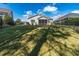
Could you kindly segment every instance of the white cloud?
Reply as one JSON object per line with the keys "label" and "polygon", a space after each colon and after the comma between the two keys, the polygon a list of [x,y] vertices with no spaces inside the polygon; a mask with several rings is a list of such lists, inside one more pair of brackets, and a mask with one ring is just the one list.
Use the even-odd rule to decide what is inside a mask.
{"label": "white cloud", "polygon": [[[53,12],[51,13],[57,14],[58,12],[58,8],[57,7],[48,5],[49,6],[47,6],[42,9],[38,9],[36,13],[37,15],[37,13],[42,14],[44,14],[44,12]],[[26,20],[27,20],[27,18],[35,14],[30,10],[27,11],[26,10],[24,16],[23,14],[23,19]],[[56,18],[58,17],[53,17]],[[55,5],[55,4],[54,3],[54,5]]]}
{"label": "white cloud", "polygon": [[47,6],[42,10],[45,12],[52,12],[57,11],[58,8],[53,6]]}
{"label": "white cloud", "polygon": [[23,14],[22,17],[27,17],[27,14]]}
{"label": "white cloud", "polygon": [[41,9],[39,9],[38,8],[37,13],[41,12]]}
{"label": "white cloud", "polygon": [[25,11],[25,15],[24,13],[23,17],[27,17],[34,14],[33,13],[30,9],[29,11]]}
{"label": "white cloud", "polygon": [[38,9],[37,12],[38,14],[42,14],[43,13],[42,9]]}
{"label": "white cloud", "polygon": [[78,13],[79,15],[79,10],[73,10],[75,11],[71,11],[71,13]]}
{"label": "white cloud", "polygon": [[26,14],[31,15],[33,14],[31,10],[27,11],[26,10]]}
{"label": "white cloud", "polygon": [[26,21],[28,17],[32,16],[34,14],[30,9],[29,11],[25,11],[25,14],[21,15],[24,17],[22,17],[23,21]]}

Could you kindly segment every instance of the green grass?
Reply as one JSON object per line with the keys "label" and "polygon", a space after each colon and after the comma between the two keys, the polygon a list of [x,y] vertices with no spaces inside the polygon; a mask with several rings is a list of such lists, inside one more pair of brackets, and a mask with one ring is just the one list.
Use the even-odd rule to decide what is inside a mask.
{"label": "green grass", "polygon": [[16,44],[15,46],[14,42],[15,44],[17,42],[18,45],[19,43],[17,41],[19,41],[22,35],[25,33],[29,32],[35,28],[32,28],[24,26],[13,26],[13,27],[2,29],[0,33],[0,51],[1,51],[8,48],[9,47],[10,49],[11,47],[10,48],[9,46],[10,42],[12,44],[13,42],[14,46],[16,47],[14,48],[18,48]]}
{"label": "green grass", "polygon": [[[45,56],[43,55],[52,56],[50,55],[55,56],[53,55],[58,56],[68,56],[72,55],[77,56],[79,55],[79,39],[78,41],[79,37],[79,33],[77,33],[75,29],[73,27],[69,26],[59,26],[53,25],[55,26],[44,26],[35,28],[28,26],[30,27],[24,26],[16,26],[8,28],[3,29],[0,33],[0,55],[13,55],[11,56],[15,55],[16,56],[20,55],[22,56],[27,55],[31,56],[29,55],[34,56],[38,55]],[[77,26],[76,29],[78,28]],[[38,29],[39,28],[41,29]]]}

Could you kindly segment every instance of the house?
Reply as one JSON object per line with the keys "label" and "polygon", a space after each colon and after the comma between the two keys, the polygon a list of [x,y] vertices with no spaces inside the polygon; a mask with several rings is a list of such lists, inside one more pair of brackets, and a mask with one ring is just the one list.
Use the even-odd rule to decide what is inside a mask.
{"label": "house", "polygon": [[71,25],[79,24],[79,22],[72,22],[72,20],[79,20],[79,14],[77,13],[69,13],[67,14],[66,14],[60,17],[56,20],[55,19],[54,23],[58,24]]}
{"label": "house", "polygon": [[6,16],[6,15],[11,17],[13,22],[13,12],[11,10],[4,8],[0,8],[0,20],[2,20],[4,26],[9,25],[7,24],[6,24],[4,20],[4,16]]}
{"label": "house", "polygon": [[32,16],[27,19],[27,22],[29,22],[29,24],[34,25],[51,25],[53,23],[53,19],[49,17],[39,14]]}

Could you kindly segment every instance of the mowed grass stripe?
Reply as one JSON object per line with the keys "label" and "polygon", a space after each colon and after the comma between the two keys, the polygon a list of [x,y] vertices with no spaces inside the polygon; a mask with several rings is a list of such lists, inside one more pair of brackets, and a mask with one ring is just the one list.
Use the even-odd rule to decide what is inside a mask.
{"label": "mowed grass stripe", "polygon": [[[8,29],[8,31],[5,31],[5,33],[0,35],[0,42],[2,42],[3,40],[5,40],[5,39],[9,39],[10,36],[10,40],[13,35],[13,37],[16,37],[18,34],[23,33],[30,31],[30,30],[27,30],[27,28],[25,28],[24,29],[20,27],[18,30],[17,27],[14,27],[14,29]],[[17,31],[16,33],[15,31]],[[1,35],[3,35],[2,37]],[[11,32],[9,33],[9,32]],[[16,30],[15,30],[16,29]],[[7,34],[6,33],[7,33]],[[5,34],[6,34],[6,35]]]}
{"label": "mowed grass stripe", "polygon": [[[5,49],[3,48],[7,48],[8,44],[14,40],[16,41],[18,37],[19,38],[20,38],[22,34],[23,35],[25,33],[26,33],[32,30],[31,28],[30,30],[26,28],[21,28],[23,27],[17,29],[21,29],[20,32],[16,33],[15,31],[12,35],[8,36],[6,36],[4,40],[3,38],[1,39],[0,40],[0,50]],[[16,29],[17,30],[15,26],[15,29],[13,31]],[[10,28],[10,30],[11,30],[11,29]],[[20,39],[18,39],[18,40],[19,40]]]}
{"label": "mowed grass stripe", "polygon": [[[21,32],[21,31],[26,32],[23,30],[27,30],[28,29],[23,26],[18,26],[17,27],[15,25],[14,27],[3,30],[5,31],[0,32],[0,39],[2,39],[6,37],[8,36],[6,35],[10,35],[15,34],[13,33],[18,31]],[[20,28],[16,28],[18,27],[19,27]]]}
{"label": "mowed grass stripe", "polygon": [[[4,48],[2,49],[1,53],[3,51],[4,52],[4,51],[6,48],[9,49],[9,51],[7,50],[7,52],[6,53],[3,53],[3,55],[17,55],[18,53],[19,55],[26,55],[26,51],[23,50],[26,50],[24,49],[25,46],[19,46],[19,49],[16,48],[16,49],[13,49],[13,51],[11,49],[10,50],[8,45],[7,46],[4,46]],[[40,30],[37,29],[36,34],[39,31],[40,34]],[[34,36],[37,36],[37,35],[34,35]],[[14,40],[15,42],[16,40]],[[20,52],[18,52],[20,50]],[[34,40],[32,39],[34,41],[35,39]],[[11,45],[10,46],[11,47]],[[22,49],[22,48],[24,48]],[[3,49],[5,49],[3,50]],[[42,32],[41,32],[42,33]],[[13,46],[13,45],[12,46]],[[24,51],[24,52],[23,51]],[[23,52],[23,53],[22,52]],[[20,53],[20,54],[19,53]]]}

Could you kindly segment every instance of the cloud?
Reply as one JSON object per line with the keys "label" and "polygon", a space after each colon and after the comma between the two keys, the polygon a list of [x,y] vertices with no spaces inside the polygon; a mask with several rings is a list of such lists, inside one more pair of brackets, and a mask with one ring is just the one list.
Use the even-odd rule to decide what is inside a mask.
{"label": "cloud", "polygon": [[48,6],[44,7],[43,11],[46,12],[53,12],[57,11],[58,8],[53,6]]}
{"label": "cloud", "polygon": [[31,15],[33,14],[31,10],[27,11],[26,10],[26,14]]}
{"label": "cloud", "polygon": [[22,17],[23,21],[26,21],[28,17],[32,16],[34,14],[30,9],[29,11],[25,11],[25,14],[21,15],[24,17]]}
{"label": "cloud", "polygon": [[[45,12],[50,12],[54,14],[57,14],[58,12],[58,8],[57,7],[48,5],[49,6],[47,6],[42,9],[38,9],[35,14],[34,12],[33,14],[33,11],[29,10],[24,12],[26,13],[23,15],[23,19],[25,19],[25,20],[29,17],[36,14],[41,14],[45,15],[44,11]],[[55,6],[55,3],[54,4]]]}
{"label": "cloud", "polygon": [[71,11],[71,13],[78,13],[79,15],[79,10],[73,10],[75,11]]}
{"label": "cloud", "polygon": [[28,15],[24,14],[23,17],[26,17]]}
{"label": "cloud", "polygon": [[34,14],[33,13],[30,9],[29,11],[25,11],[25,15],[24,13],[23,17],[27,17]]}
{"label": "cloud", "polygon": [[42,14],[43,13],[42,9],[38,9],[37,12],[37,14]]}

